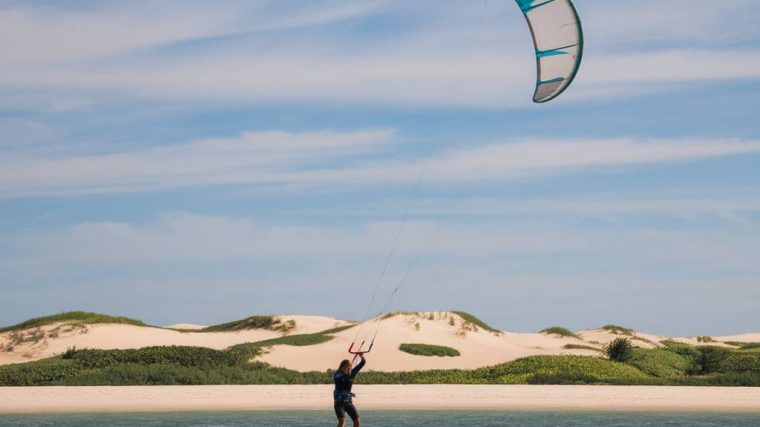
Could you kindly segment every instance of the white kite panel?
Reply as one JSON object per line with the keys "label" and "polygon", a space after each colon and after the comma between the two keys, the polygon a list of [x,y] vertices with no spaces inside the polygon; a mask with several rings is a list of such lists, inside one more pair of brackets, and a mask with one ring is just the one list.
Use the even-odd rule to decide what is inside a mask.
{"label": "white kite panel", "polygon": [[540,103],[548,101],[558,96],[570,85],[577,73],[581,61],[583,49],[583,37],[581,25],[577,12],[571,0],[516,0],[524,14],[529,25],[533,38],[537,63],[537,81],[533,100]]}

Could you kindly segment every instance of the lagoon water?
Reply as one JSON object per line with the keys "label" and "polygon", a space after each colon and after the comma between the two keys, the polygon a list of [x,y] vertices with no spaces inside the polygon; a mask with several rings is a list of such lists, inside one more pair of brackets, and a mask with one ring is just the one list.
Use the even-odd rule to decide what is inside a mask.
{"label": "lagoon water", "polygon": [[[362,414],[362,424],[368,427],[392,427],[475,426],[586,426],[603,427],[644,426],[760,426],[760,413],[729,414],[721,413],[657,413],[635,412],[628,413],[540,412],[529,412],[393,411],[367,411]],[[181,413],[155,413],[56,415],[0,415],[0,427],[12,426],[17,427],[47,426],[80,427],[110,426],[121,427],[175,427],[186,426],[209,427],[239,427],[246,426],[263,427],[304,426],[335,426],[334,416],[330,411],[308,412],[297,411],[290,414],[275,412],[203,412]]]}

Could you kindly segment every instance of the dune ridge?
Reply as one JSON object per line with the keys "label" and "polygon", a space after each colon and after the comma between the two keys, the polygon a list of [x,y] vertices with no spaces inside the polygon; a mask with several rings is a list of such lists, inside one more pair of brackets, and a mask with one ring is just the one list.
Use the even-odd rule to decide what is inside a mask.
{"label": "dune ridge", "polygon": [[[438,311],[393,313],[360,325],[344,320],[321,316],[283,315],[253,317],[230,323],[229,330],[219,330],[224,324],[214,327],[219,332],[207,332],[205,326],[193,324],[179,324],[164,328],[133,322],[126,323],[84,323],[73,320],[56,322],[28,327],[23,326],[0,333],[0,365],[28,362],[56,356],[71,348],[84,349],[134,349],[155,346],[194,346],[221,350],[238,344],[265,341],[292,335],[327,333],[331,339],[309,346],[274,345],[266,347],[257,360],[276,366],[303,372],[333,369],[338,361],[346,356],[346,351],[354,338],[378,327],[379,333],[372,353],[367,356],[372,362],[371,369],[387,372],[438,369],[474,369],[506,362],[527,356],[546,355],[600,355],[604,345],[619,337],[629,338],[637,347],[656,348],[665,340],[698,345],[707,342],[711,345],[730,347],[736,343],[760,341],[760,334],[753,333],[721,337],[674,337],[640,332],[613,325],[567,333],[560,328],[546,329],[553,332],[522,333],[496,330],[465,312]],[[412,354],[400,350],[401,343],[440,346],[456,350],[456,357],[431,357]]]}

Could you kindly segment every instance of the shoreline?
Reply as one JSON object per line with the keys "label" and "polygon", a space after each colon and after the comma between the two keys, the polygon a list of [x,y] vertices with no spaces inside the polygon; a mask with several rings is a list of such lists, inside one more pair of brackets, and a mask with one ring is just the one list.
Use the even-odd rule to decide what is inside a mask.
{"label": "shoreline", "polygon": [[[730,387],[566,385],[359,385],[355,387],[357,407],[361,410],[440,410],[569,411],[655,411],[688,412],[760,412],[760,388]],[[0,414],[158,412],[210,411],[332,410],[332,385],[222,385],[218,386],[139,386],[45,387],[0,387]]]}

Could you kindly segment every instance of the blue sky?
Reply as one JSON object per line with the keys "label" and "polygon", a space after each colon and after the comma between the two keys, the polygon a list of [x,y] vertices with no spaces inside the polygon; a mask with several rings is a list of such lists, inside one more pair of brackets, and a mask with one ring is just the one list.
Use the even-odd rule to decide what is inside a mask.
{"label": "blue sky", "polygon": [[531,103],[535,73],[530,33],[514,1],[263,1],[35,2],[0,1],[0,305],[0,325],[65,310],[82,309],[137,317],[154,324],[182,322],[214,323],[260,313],[294,313],[361,319],[407,209],[409,214],[380,287],[379,302],[403,282],[394,310],[467,310],[506,330],[531,331],[555,324],[577,329],[612,323],[665,334],[727,334],[759,330],[760,272],[760,31],[755,22],[760,6],[755,0],[639,2],[616,0],[577,0],[587,43],[578,80],[558,99],[542,106]]}

